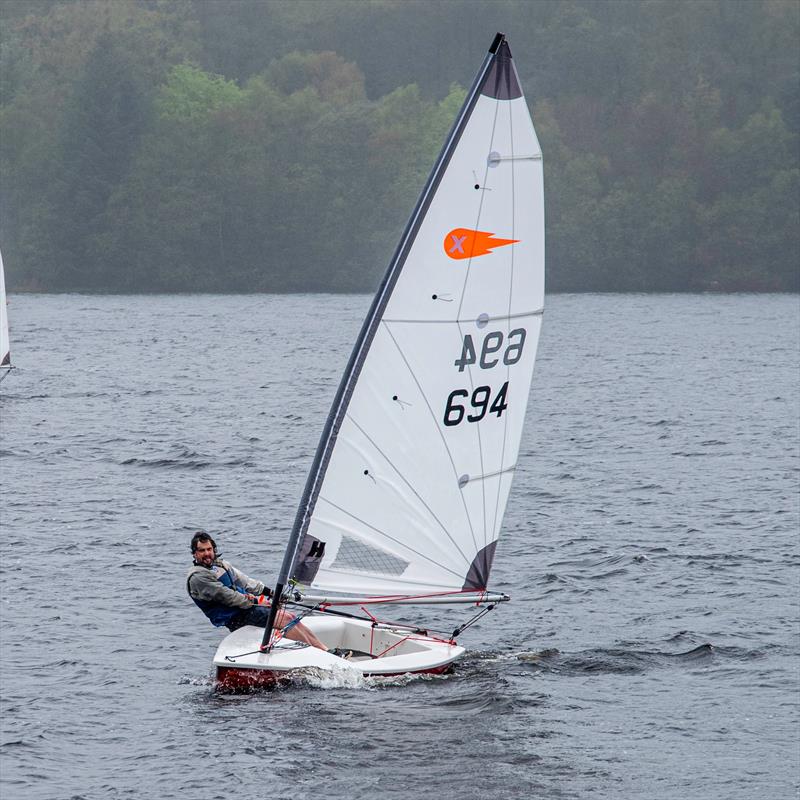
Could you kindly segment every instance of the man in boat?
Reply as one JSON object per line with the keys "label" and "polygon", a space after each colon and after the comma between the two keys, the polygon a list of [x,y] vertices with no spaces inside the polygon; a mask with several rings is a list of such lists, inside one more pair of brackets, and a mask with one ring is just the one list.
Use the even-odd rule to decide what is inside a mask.
{"label": "man in boat", "polygon": [[[193,535],[190,546],[193,556],[193,564],[187,576],[187,590],[192,599],[216,627],[224,626],[233,631],[245,625],[265,627],[269,615],[271,590],[262,582],[249,577],[224,560],[217,556],[215,542],[209,534],[201,531]],[[325,646],[303,623],[295,622],[285,633],[286,637],[325,650]],[[275,627],[282,629],[294,622],[295,617],[280,609],[276,617]]]}

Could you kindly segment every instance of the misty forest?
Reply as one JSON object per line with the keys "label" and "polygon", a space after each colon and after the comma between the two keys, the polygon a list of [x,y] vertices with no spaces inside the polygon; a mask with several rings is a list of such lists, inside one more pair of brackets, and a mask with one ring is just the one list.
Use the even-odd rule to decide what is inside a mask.
{"label": "misty forest", "polygon": [[800,4],[794,0],[477,0],[72,0],[5,0],[0,6],[0,239],[10,291],[153,292],[369,291],[376,286],[478,67],[496,31],[506,32],[544,151],[549,291],[799,291],[800,222],[798,59]]}

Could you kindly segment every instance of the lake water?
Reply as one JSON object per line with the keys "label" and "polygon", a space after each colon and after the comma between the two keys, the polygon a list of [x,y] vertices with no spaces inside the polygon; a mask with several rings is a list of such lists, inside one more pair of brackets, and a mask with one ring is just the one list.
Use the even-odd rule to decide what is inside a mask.
{"label": "lake water", "polygon": [[[213,531],[226,556],[246,572],[273,583],[311,458],[342,368],[370,299],[363,296],[184,296],[122,297],[14,295],[9,306],[15,369],[0,387],[2,469],[0,794],[4,799],[306,797],[465,800],[488,798],[797,798],[800,784],[799,664],[800,302],[796,296],[549,296],[520,464],[495,562],[492,587],[514,597],[460,637],[470,652],[453,676],[347,685],[342,678],[309,678],[274,692],[222,697],[212,692],[211,659],[220,637],[184,593],[189,537],[197,526]],[[470,611],[438,608],[413,618],[445,629],[465,620]]]}

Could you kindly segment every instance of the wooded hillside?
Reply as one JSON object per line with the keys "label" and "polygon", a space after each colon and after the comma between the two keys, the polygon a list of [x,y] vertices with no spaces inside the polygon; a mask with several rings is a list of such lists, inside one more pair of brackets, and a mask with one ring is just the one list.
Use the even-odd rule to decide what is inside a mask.
{"label": "wooded hillside", "polygon": [[479,64],[497,29],[506,32],[544,150],[549,291],[800,290],[800,118],[798,53],[800,6],[795,0],[635,0],[554,2],[550,0],[325,0],[113,0],[5,0],[0,6],[0,241],[10,290],[133,292],[196,291],[353,291],[374,289]]}

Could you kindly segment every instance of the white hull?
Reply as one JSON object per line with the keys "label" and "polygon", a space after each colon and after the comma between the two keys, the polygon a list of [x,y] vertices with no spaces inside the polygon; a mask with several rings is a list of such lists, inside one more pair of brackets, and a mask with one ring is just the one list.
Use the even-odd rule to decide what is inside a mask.
{"label": "white hull", "polygon": [[249,626],[243,627],[225,637],[218,648],[213,661],[216,671],[217,688],[223,690],[239,690],[273,685],[291,677],[291,673],[306,669],[352,670],[364,676],[386,676],[406,674],[441,674],[449,671],[466,650],[454,643],[400,628],[359,620],[317,615],[305,617],[302,622],[328,647],[354,651],[354,657],[347,659],[283,638],[275,645],[270,653],[259,652],[264,629]]}

